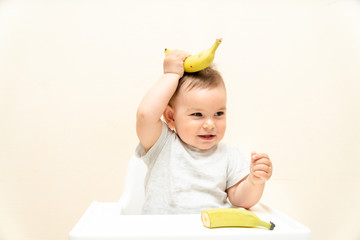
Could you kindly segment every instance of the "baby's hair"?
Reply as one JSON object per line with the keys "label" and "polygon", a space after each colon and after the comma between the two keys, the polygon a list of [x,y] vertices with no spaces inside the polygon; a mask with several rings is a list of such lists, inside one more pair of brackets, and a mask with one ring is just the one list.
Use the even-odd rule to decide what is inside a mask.
{"label": "baby's hair", "polygon": [[170,107],[171,106],[173,102],[179,91],[184,84],[188,82],[188,83],[185,90],[189,91],[194,88],[214,88],[222,84],[225,88],[225,85],[223,79],[220,73],[215,69],[211,66],[210,66],[198,72],[191,73],[185,72],[183,76],[180,79],[176,90],[169,102]]}

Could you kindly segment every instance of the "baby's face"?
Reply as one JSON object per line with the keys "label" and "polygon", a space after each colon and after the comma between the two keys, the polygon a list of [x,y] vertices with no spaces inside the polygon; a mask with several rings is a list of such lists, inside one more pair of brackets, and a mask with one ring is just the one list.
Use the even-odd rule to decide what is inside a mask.
{"label": "baby's face", "polygon": [[180,90],[174,102],[173,108],[174,110],[174,126],[180,138],[186,143],[194,147],[202,150],[209,149],[221,141],[224,136],[226,128],[226,91],[224,86],[221,85],[214,88],[207,89],[203,88],[194,88],[190,90]]}

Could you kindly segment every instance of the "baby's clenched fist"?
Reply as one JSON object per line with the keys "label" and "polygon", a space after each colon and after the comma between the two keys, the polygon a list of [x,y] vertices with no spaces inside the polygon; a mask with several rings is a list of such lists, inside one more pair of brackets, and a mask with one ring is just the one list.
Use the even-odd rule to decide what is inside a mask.
{"label": "baby's clenched fist", "polygon": [[257,185],[259,184],[263,184],[268,180],[269,180],[272,174],[272,163],[270,159],[266,153],[258,153],[252,152],[254,153],[251,153],[250,176],[250,180],[251,180],[253,184]]}

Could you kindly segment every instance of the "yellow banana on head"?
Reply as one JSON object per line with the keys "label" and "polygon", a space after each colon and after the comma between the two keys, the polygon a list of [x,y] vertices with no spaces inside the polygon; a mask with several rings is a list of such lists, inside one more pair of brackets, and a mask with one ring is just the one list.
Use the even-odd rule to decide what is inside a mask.
{"label": "yellow banana on head", "polygon": [[275,224],[271,222],[269,223],[261,220],[253,213],[249,211],[244,209],[232,208],[221,208],[217,209],[202,210],[201,214],[201,218],[204,226],[208,228],[231,227],[263,227],[273,231]]}
{"label": "yellow banana on head", "polygon": [[[202,70],[208,67],[213,62],[215,55],[215,53],[222,40],[221,38],[216,40],[214,44],[208,49],[204,50],[197,54],[188,56],[184,61],[184,71],[187,72],[197,72]],[[166,48],[165,51],[165,55],[166,55],[172,50],[170,50]]]}

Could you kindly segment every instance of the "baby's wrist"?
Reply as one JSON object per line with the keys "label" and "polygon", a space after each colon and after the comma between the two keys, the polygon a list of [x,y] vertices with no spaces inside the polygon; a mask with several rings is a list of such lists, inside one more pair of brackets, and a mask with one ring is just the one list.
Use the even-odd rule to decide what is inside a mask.
{"label": "baby's wrist", "polygon": [[249,175],[248,181],[249,180],[251,185],[256,186],[260,186],[265,184],[266,180],[264,180],[258,177],[251,173]]}
{"label": "baby's wrist", "polygon": [[165,78],[176,78],[178,81],[182,76],[179,75],[181,74],[170,72],[164,72],[163,74]]}

